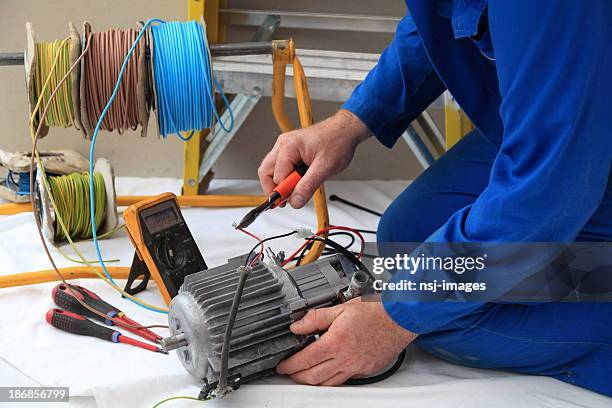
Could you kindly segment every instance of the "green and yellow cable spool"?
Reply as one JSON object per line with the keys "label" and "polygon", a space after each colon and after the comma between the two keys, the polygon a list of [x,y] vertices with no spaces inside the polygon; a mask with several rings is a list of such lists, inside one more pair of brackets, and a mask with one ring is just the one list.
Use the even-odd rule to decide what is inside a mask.
{"label": "green and yellow cable spool", "polygon": [[[63,221],[66,228],[66,232],[72,240],[86,240],[92,237],[91,227],[89,185],[89,179],[90,175],[86,172],[78,172],[65,175],[55,175],[47,174],[49,193],[45,187],[43,178],[37,175],[35,191],[38,211],[35,215],[39,218],[46,238],[51,242],[56,243],[66,241],[67,237],[58,222],[58,215]],[[95,219],[97,230],[101,236],[108,235],[115,230],[118,224],[118,217],[116,209],[116,194],[114,184],[114,173],[109,161],[102,158],[95,163],[93,177],[94,181]],[[52,199],[55,204],[55,210],[52,204]],[[41,173],[39,168],[36,173]]]}
{"label": "green and yellow cable spool", "polygon": [[[49,42],[37,42],[35,32],[29,21],[26,25],[26,32],[27,44],[25,54],[25,66],[26,84],[31,113],[34,109],[38,101],[42,107],[49,99],[52,91],[80,54],[82,49],[80,35],[72,23],[68,24],[69,34],[66,38]],[[42,120],[43,124],[39,137],[46,136],[49,126],[58,127],[73,127],[85,134],[81,118],[81,105],[79,88],[81,72],[80,74],[80,63],[71,73],[69,79],[62,85],[53,101],[45,118],[40,117],[41,111],[35,116],[32,124],[36,129]],[[56,56],[58,57],[56,65],[49,80],[48,85],[43,93],[44,83],[52,69]]]}

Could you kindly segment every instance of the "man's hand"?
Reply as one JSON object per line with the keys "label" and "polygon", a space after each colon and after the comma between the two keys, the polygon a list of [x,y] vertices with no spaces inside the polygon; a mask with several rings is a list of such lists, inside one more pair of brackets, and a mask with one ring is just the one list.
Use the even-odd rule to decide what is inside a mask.
{"label": "man's hand", "polygon": [[294,381],[303,384],[333,386],[342,384],[351,377],[367,377],[378,373],[392,363],[403,349],[418,336],[406,330],[396,324],[386,313],[380,302],[363,302],[358,298],[337,306],[312,310],[302,319],[292,324],[290,329],[293,333],[303,335],[326,331],[318,340],[310,344],[306,348],[280,363],[277,367],[277,373],[289,375]]}
{"label": "man's hand", "polygon": [[258,170],[259,178],[265,193],[268,194],[293,171],[298,163],[302,162],[309,166],[309,170],[296,186],[289,200],[293,208],[302,208],[312,196],[315,190],[328,178],[339,173],[346,168],[352,159],[357,145],[369,137],[370,132],[365,124],[348,111],[340,111],[333,116],[310,127],[281,134],[278,138],[273,148],[263,160]]}

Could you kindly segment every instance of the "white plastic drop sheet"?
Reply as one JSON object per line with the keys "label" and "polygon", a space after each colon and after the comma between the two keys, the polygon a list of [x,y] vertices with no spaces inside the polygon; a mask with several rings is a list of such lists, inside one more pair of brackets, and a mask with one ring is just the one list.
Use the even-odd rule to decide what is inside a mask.
{"label": "white plastic drop sheet", "polygon": [[[70,386],[70,404],[53,403],[52,407],[150,407],[159,400],[174,395],[197,396],[200,384],[188,375],[174,355],[166,356],[127,346],[69,334],[49,326],[44,319],[45,312],[52,307],[51,290],[56,283],[0,290],[0,386]],[[285,378],[271,377],[245,386],[222,401],[174,401],[163,407],[323,407],[332,405],[358,408],[409,406],[413,408],[462,407],[506,407],[589,408],[612,407],[612,400],[549,378],[524,376],[501,372],[471,369],[452,365],[411,348],[403,368],[389,380],[371,386],[326,388],[295,385]],[[208,265],[215,266],[249,250],[255,241],[231,228],[232,222],[240,219],[248,209],[184,209],[183,213]],[[0,274],[10,274],[51,268],[38,239],[31,213],[0,217]],[[327,193],[334,193],[380,211],[407,185],[405,181],[337,181],[326,184]],[[311,206],[299,211],[289,208],[277,209],[260,217],[250,230],[263,237],[284,232],[297,227],[315,227],[314,211]],[[86,286],[142,324],[165,324],[166,316],[147,311],[122,298],[102,282],[94,280],[74,281]],[[171,179],[118,178],[117,184],[118,195],[154,194],[166,191],[180,192],[180,180]],[[378,221],[377,217],[335,202],[329,202],[332,224],[375,229]],[[101,242],[104,259],[120,259],[119,265],[129,266],[134,251],[126,234],[124,230],[112,238]],[[223,181],[215,180],[209,193],[259,193],[258,184],[253,181]],[[274,249],[290,252],[301,243],[290,237],[271,243]],[[161,299],[151,282],[148,290],[138,296],[149,302],[162,305]],[[90,241],[77,244],[88,259],[96,259]],[[59,266],[75,266],[53,251]],[[42,407],[42,404],[19,403],[19,407]]]}

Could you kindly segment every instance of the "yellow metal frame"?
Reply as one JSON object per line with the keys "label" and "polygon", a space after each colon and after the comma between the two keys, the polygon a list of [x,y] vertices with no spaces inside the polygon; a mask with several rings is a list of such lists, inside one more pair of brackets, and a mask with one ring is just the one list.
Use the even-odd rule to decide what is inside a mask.
{"label": "yellow metal frame", "polygon": [[[293,40],[273,42],[273,75],[272,108],[275,119],[282,132],[288,132],[295,129],[286,112],[284,103],[285,97],[285,83],[287,66],[292,64],[294,85],[301,127],[306,127],[313,124],[311,101],[308,89],[306,77],[301,63],[295,52]],[[322,184],[316,191],[313,198],[317,219],[317,229],[322,230],[329,227],[329,217],[324,187]],[[304,264],[314,261],[320,256],[324,249],[325,244],[317,240],[303,260]]]}
{"label": "yellow metal frame", "polygon": [[[213,43],[222,42],[225,37],[225,27],[219,24],[219,9],[226,6],[226,0],[188,0],[188,20],[199,20],[202,15],[206,23],[206,32],[209,43]],[[203,149],[202,142],[210,130],[202,130],[196,134],[188,141],[184,145],[183,189],[183,194],[188,195],[195,195],[199,194],[199,169],[202,157]]]}
{"label": "yellow metal frame", "polygon": [[451,95],[447,94],[445,97],[445,130],[446,150],[448,150],[464,136],[470,131],[474,129],[474,125],[461,109],[459,105]]}

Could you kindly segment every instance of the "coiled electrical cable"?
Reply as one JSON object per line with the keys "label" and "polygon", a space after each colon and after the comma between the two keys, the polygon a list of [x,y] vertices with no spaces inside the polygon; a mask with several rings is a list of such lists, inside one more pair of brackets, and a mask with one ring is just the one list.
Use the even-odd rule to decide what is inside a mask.
{"label": "coiled electrical cable", "polygon": [[[41,112],[40,117],[45,118],[49,110],[50,106],[60,87],[81,61],[88,51],[88,45],[72,64],[66,73],[60,80],[56,87],[51,92],[50,99],[43,105],[41,105],[42,98],[38,98],[34,106],[30,119],[30,132],[32,139],[32,145],[29,176],[30,176],[30,186],[29,191],[34,190],[35,163],[38,161],[41,174],[41,179],[45,189],[49,192],[50,190],[42,161],[39,153],[37,149],[37,144],[43,125],[41,120],[36,127],[34,123],[35,116]],[[145,303],[125,292],[113,282],[108,281],[105,275],[100,273],[85,259],[68,236],[68,241],[75,252],[87,266],[116,290],[120,292],[127,298],[138,304],[154,309],[157,307]],[[67,285],[66,280],[58,268],[52,256],[47,243],[43,235],[41,222],[38,217],[34,217],[39,237],[44,250],[53,268],[62,282]],[[104,313],[97,310],[84,302],[70,289],[75,297],[84,308],[98,315],[114,322],[116,318],[109,317]],[[50,77],[53,73],[53,69],[57,66],[57,57],[51,69],[50,76],[44,81],[43,90],[47,87],[50,81]],[[151,328],[155,327],[166,328],[168,326],[154,325],[146,326],[134,325],[130,325],[130,327],[137,328]],[[30,197],[32,207],[35,213],[37,208],[37,203],[32,194]],[[57,221],[62,229],[67,230],[62,219],[58,216]],[[56,207],[51,197],[52,206]]]}
{"label": "coiled electrical cable", "polygon": [[[33,81],[34,99],[40,99],[43,105],[50,102],[48,113],[45,118],[47,125],[67,128],[73,126],[74,122],[74,111],[72,93],[72,85],[71,81],[65,81],[59,88],[55,97],[51,101],[51,90],[56,88],[62,77],[67,73],[70,68],[70,58],[69,54],[70,42],[69,39],[57,40],[49,43],[43,42],[35,44],[36,48],[36,57]],[[47,78],[49,82],[48,87],[43,86]],[[40,116],[36,119],[40,120]]]}
{"label": "coiled electrical cable", "polygon": [[15,191],[17,195],[30,195],[29,184],[30,186],[30,177],[28,172],[15,172],[9,169],[5,181],[6,186],[12,190]]}
{"label": "coiled electrical cable", "polygon": [[[153,42],[153,66],[157,107],[157,115],[160,134],[164,137],[171,134],[175,134],[186,140],[180,133],[212,127],[215,118],[227,133],[233,128],[234,118],[226,97],[214,79],[212,71],[212,63],[205,32],[201,24],[195,20],[187,22],[168,22],[151,27]],[[217,86],[230,115],[229,127],[222,123],[215,106],[213,82]]]}
{"label": "coiled electrical cable", "polygon": [[[65,234],[63,229],[56,226],[55,231],[55,240],[67,240],[67,235],[74,239],[88,239],[92,237],[92,232],[89,202],[90,198],[89,183],[90,178],[89,173],[74,173],[69,175],[48,177],[51,193],[56,206],[55,210],[64,221],[67,230]],[[104,221],[106,209],[106,194],[104,180],[103,176],[99,173],[93,173],[94,195],[94,199],[96,203],[94,217],[96,228],[99,228]]]}
{"label": "coiled electrical cable", "polygon": [[[131,57],[138,43],[148,28],[154,24],[159,24],[163,26],[168,23],[158,19],[150,19],[143,26],[126,54],[117,76],[118,78],[110,96],[97,122],[92,135],[89,153],[89,172],[93,174],[93,167],[97,137],[103,121],[118,93],[124,73]],[[117,285],[107,269],[103,258],[101,252],[98,240],[97,230],[95,223],[91,223],[92,229],[92,238],[97,258],[107,280],[117,287]],[[94,184],[91,178],[89,183],[90,195],[90,218],[95,212],[96,202],[92,198],[94,194]],[[128,299],[149,310],[167,314],[167,310],[165,310],[145,304],[130,297]],[[203,42],[199,43],[195,41],[189,43],[192,47],[198,44],[202,44],[206,46],[205,50],[209,57],[207,61],[211,62],[207,43],[205,39],[204,33],[200,26]],[[220,124],[228,131],[232,129],[233,123],[233,114],[225,96],[221,93],[227,105],[228,110],[230,114],[230,128],[226,129],[224,124]],[[188,45],[177,42],[168,42],[166,46],[173,46],[175,49],[187,46]],[[210,89],[209,102],[213,105],[214,96],[212,94],[212,86]],[[177,132],[190,130],[186,128],[173,129]],[[213,109],[213,113],[217,117],[216,109]],[[186,25],[198,23],[179,23]],[[194,53],[203,52],[194,50]],[[202,128],[191,128],[191,130],[198,129]],[[164,46],[158,44],[161,49]],[[182,90],[186,92],[190,92],[190,90]],[[160,44],[164,44],[163,40]]]}
{"label": "coiled electrical cable", "polygon": [[[60,88],[88,52],[90,43],[88,41],[85,47],[79,56],[72,64],[69,69],[56,86],[51,92],[50,99],[42,106],[42,98],[38,98],[33,108],[30,118],[30,132],[32,139],[32,146],[30,162],[30,191],[34,190],[35,171],[37,162],[40,169],[40,175],[42,183],[45,189],[49,194],[52,207],[57,207],[53,200],[43,163],[37,148],[37,144],[43,127],[43,122],[39,120],[38,125],[35,125],[34,120],[41,111],[40,117],[45,118],[47,115],[54,98],[57,94]],[[85,265],[94,273],[129,300],[148,309],[164,313],[168,310],[147,303],[126,292],[118,285],[115,282],[108,279],[108,270],[104,274],[95,269],[91,263],[84,257],[75,245],[71,238],[68,235],[67,240],[71,247]],[[62,282],[66,284],[66,280],[58,268],[52,256],[42,231],[41,221],[39,217],[34,217],[36,223],[37,231],[46,255],[55,271]],[[57,66],[58,58],[56,58],[52,65],[51,71],[43,85],[43,90],[49,86],[50,80],[54,70]],[[108,317],[103,313],[98,311],[87,304],[79,300],[82,306],[90,311],[103,317]],[[67,231],[65,224],[59,215],[56,213],[57,223],[63,230]],[[34,195],[30,195],[31,204],[35,213],[38,206]],[[135,328],[168,327],[159,325],[151,326],[141,326],[131,325]],[[115,317],[108,320],[114,321]]]}
{"label": "coiled electrical cable", "polygon": [[[89,154],[89,174],[93,173],[95,149],[98,133],[102,126],[103,121],[118,93],[121,85],[121,81],[131,57],[138,43],[150,25],[154,23],[163,23],[163,21],[158,19],[151,19],[144,24],[125,56],[122,64],[117,75],[117,80],[111,94],[98,119],[92,135]],[[119,287],[108,271],[102,256],[98,240],[97,228],[95,222],[91,222],[92,238],[99,263],[104,273],[105,279],[115,287]],[[150,305],[144,303],[131,296],[127,296],[132,302],[146,309],[160,313],[167,314],[167,309],[163,309]],[[89,183],[90,195],[90,218],[95,214],[96,202],[91,198],[94,196],[95,186],[91,178]]]}
{"label": "coiled electrical cable", "polygon": [[113,92],[114,86],[118,81],[120,68],[138,34],[138,30],[130,29],[126,30],[112,29],[103,32],[93,33],[87,41],[91,42],[89,51],[83,60],[83,67],[85,74],[84,95],[87,115],[91,123],[96,123],[102,118],[100,128],[109,131],[116,130],[120,133],[128,129],[134,130],[140,125],[144,125],[141,121],[139,114],[139,106],[137,102],[137,86],[141,74],[138,68],[138,62],[141,51],[140,47],[135,47],[129,59],[120,82],[117,95],[106,115],[101,115]]}

